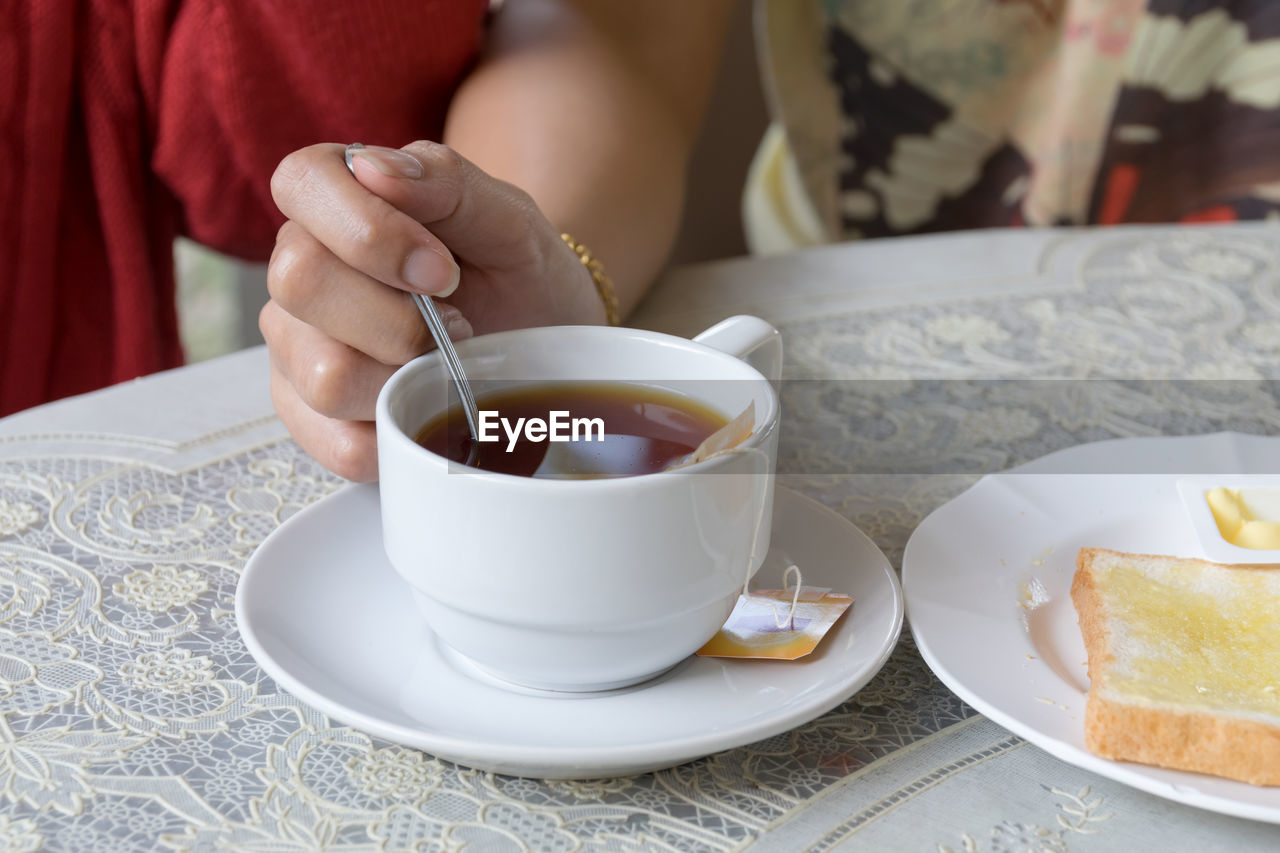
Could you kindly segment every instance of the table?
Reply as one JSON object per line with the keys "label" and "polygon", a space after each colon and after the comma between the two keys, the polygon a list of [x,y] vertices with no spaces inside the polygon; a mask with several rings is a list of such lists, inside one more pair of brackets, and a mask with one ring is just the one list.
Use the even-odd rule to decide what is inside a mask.
{"label": "table", "polygon": [[[290,515],[342,485],[293,446],[269,409],[265,353],[258,348],[33,410],[0,421],[0,850],[137,850],[557,850],[984,850],[1277,849],[1280,829],[1171,804],[1064,764],[972,712],[931,675],[906,633],[888,664],[866,688],[820,719],[777,737],[650,775],[588,782],[548,782],[469,771],[335,724],[275,687],[249,657],[236,629],[232,601],[238,572],[258,542]],[[764,259],[735,259],[668,273],[635,317],[636,324],[689,335],[732,313],[757,313],[781,327],[787,348],[780,482],[829,504],[872,536],[896,564],[918,520],[978,477],[1063,447],[1106,437],[1218,431],[1275,432],[1280,423],[1274,380],[1280,372],[1280,230],[1270,223],[1221,227],[984,232],[838,246]]]}

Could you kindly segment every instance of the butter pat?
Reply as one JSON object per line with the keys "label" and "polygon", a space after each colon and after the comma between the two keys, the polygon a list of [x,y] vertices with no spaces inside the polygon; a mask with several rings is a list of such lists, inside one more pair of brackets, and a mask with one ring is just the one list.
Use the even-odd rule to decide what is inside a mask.
{"label": "butter pat", "polygon": [[1280,550],[1280,489],[1268,487],[1255,487],[1232,489],[1219,486],[1206,491],[1204,495],[1220,534],[1224,540],[1239,547],[1255,550]]}
{"label": "butter pat", "polygon": [[[1177,492],[1204,558],[1220,564],[1280,565],[1280,474],[1256,473],[1252,474],[1220,474],[1180,478],[1176,482]],[[1170,536],[1177,536],[1179,531],[1170,529]]]}

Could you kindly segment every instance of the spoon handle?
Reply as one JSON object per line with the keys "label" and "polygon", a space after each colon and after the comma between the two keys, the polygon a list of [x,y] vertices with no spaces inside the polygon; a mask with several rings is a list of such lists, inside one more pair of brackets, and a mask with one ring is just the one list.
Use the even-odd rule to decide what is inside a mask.
{"label": "spoon handle", "polygon": [[423,317],[452,378],[461,401],[463,410],[471,435],[474,448],[479,439],[478,410],[477,404],[456,352],[440,317],[431,299],[415,293],[413,299]]}
{"label": "spoon handle", "polygon": [[[445,363],[459,396],[471,438],[466,465],[473,465],[477,455],[479,440],[478,408],[467,378],[445,327],[431,299],[415,292],[412,297],[426,324]],[[347,145],[344,156],[347,168],[354,176],[353,152],[365,146],[358,142]]]}

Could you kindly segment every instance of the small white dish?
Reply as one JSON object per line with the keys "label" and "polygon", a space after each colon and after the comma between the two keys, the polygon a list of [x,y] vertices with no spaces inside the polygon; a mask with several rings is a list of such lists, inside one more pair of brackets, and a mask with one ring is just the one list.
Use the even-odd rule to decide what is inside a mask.
{"label": "small white dish", "polygon": [[1229,815],[1280,824],[1280,788],[1255,786],[1217,777],[1101,758],[1088,751],[1084,742],[1084,711],[1089,684],[1085,650],[1070,593],[1078,549],[1087,546],[1150,554],[1194,555],[1199,545],[1179,498],[1177,484],[1189,472],[1229,484],[1244,470],[1280,471],[1280,438],[1220,433],[1213,435],[1112,440],[1059,451],[1020,468],[987,477],[928,516],[910,537],[903,557],[903,585],[913,634],[926,663],[951,690],[990,719],[1066,762],[1170,800]]}
{"label": "small white dish", "polygon": [[755,585],[781,585],[783,571],[792,561],[802,568],[806,585],[828,587],[854,596],[854,605],[809,658],[794,662],[731,660],[691,657],[651,681],[622,690],[577,694],[521,689],[486,676],[437,641],[382,551],[377,486],[349,486],[299,513],[273,532],[248,561],[237,589],[236,610],[240,631],[253,657],[282,688],[331,717],[369,733],[475,768],[543,778],[590,778],[633,774],[663,768],[772,736],[815,718],[856,693],[883,665],[897,642],[903,619],[902,595],[896,576],[880,549],[850,522],[816,502],[783,488],[775,490],[773,543]]}
{"label": "small white dish", "polygon": [[1187,516],[1198,539],[1204,558],[1214,562],[1226,564],[1280,564],[1280,549],[1253,549],[1238,546],[1226,540],[1221,533],[1206,497],[1207,492],[1217,487],[1246,492],[1264,490],[1280,496],[1280,475],[1242,475],[1236,474],[1179,479],[1177,484],[1178,492]]}

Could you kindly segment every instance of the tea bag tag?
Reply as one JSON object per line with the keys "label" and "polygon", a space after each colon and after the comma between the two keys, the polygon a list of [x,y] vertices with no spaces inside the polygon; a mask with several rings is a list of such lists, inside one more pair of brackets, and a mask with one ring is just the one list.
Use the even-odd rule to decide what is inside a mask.
{"label": "tea bag tag", "polygon": [[[698,656],[785,660],[795,660],[811,654],[825,635],[854,602],[850,596],[832,592],[828,589],[802,586],[797,566],[790,566],[784,576],[784,590],[758,590],[740,595],[733,611],[720,631],[697,652]],[[796,577],[796,587],[786,588],[786,579],[794,570]]]}

